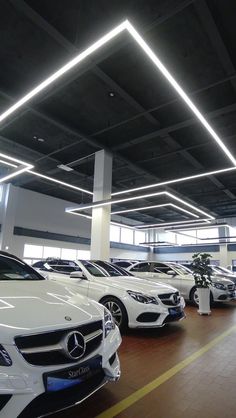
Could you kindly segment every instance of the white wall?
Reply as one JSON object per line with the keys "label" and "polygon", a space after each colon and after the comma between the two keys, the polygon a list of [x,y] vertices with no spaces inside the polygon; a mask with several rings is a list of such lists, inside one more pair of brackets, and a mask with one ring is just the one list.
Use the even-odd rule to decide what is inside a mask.
{"label": "white wall", "polygon": [[15,222],[15,226],[18,226],[26,228],[52,232],[55,233],[59,233],[67,235],[78,236],[89,238],[91,231],[91,223],[88,219],[66,213],[65,212],[66,207],[74,206],[74,203],[38,193],[21,188],[18,193],[17,208],[17,212]]}
{"label": "white wall", "polygon": [[[192,257],[193,253],[165,253],[163,254],[154,254],[155,260],[164,261],[192,261]],[[220,252],[212,252],[212,260],[220,260]],[[236,256],[236,253],[235,254]]]}
{"label": "white wall", "polygon": [[[73,206],[74,203],[55,198],[25,189],[11,186],[11,190],[13,201],[15,197],[17,208],[14,221],[14,226],[48,232],[87,238],[91,238],[91,221],[88,219],[65,213],[65,208]],[[62,241],[44,239],[22,236],[18,236],[14,235],[13,243],[9,251],[22,258],[25,244],[31,244],[73,249],[90,250],[90,246],[86,245]],[[140,259],[147,259],[149,253],[143,252],[138,252],[113,248],[111,250],[110,257],[115,258]],[[3,211],[4,199],[0,203],[0,224]]]}

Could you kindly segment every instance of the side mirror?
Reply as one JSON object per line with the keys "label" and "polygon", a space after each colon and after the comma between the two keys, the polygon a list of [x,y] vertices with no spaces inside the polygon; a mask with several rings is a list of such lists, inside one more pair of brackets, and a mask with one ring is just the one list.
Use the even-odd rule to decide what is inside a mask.
{"label": "side mirror", "polygon": [[169,270],[165,273],[168,275],[173,276],[177,275],[175,274],[177,273],[173,270]]}
{"label": "side mirror", "polygon": [[75,271],[70,273],[70,278],[75,279],[82,279],[87,280],[87,279],[83,272],[81,271]]}

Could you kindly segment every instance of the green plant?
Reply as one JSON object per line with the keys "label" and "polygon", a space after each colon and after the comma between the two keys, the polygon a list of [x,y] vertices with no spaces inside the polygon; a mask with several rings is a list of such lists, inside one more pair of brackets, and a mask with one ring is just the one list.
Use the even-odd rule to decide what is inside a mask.
{"label": "green plant", "polygon": [[201,288],[209,288],[209,287],[212,282],[211,278],[212,270],[210,266],[210,261],[211,255],[206,253],[195,253],[192,257],[193,260],[191,266],[193,271],[193,275],[195,280],[196,287]]}

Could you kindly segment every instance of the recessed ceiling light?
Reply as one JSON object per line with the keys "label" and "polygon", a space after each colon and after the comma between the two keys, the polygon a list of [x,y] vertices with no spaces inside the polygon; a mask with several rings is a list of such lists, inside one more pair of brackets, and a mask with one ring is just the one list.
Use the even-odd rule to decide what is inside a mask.
{"label": "recessed ceiling light", "polygon": [[114,92],[110,92],[108,93],[109,97],[115,97],[115,93]]}
{"label": "recessed ceiling light", "polygon": [[58,168],[68,172],[75,170],[69,166],[62,164],[61,164],[57,166]]}
{"label": "recessed ceiling light", "polygon": [[38,141],[39,142],[45,142],[45,139],[37,136],[35,135],[34,134],[33,139],[34,139]]}

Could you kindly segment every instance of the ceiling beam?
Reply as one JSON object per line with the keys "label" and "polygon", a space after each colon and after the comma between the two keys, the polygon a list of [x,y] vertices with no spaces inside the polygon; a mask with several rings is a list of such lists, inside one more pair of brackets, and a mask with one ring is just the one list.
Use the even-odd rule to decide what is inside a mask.
{"label": "ceiling beam", "polygon": [[[205,30],[207,33],[212,44],[225,71],[226,75],[230,76],[235,73],[235,68],[231,59],[228,51],[223,41],[218,28],[216,24],[208,6],[205,0],[199,0],[194,3],[194,6],[203,25]],[[230,82],[236,92],[236,80],[232,79]]]}

